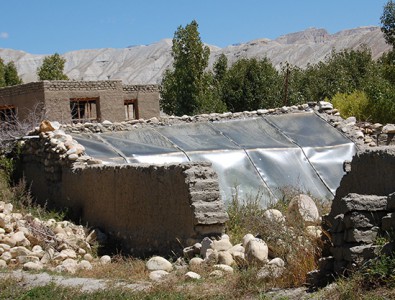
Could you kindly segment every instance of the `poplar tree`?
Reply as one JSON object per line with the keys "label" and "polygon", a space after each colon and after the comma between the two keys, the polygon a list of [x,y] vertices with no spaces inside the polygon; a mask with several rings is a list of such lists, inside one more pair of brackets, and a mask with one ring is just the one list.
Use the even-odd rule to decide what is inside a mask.
{"label": "poplar tree", "polygon": [[4,75],[5,75],[5,67],[4,62],[0,57],[0,88],[6,86]]}
{"label": "poplar tree", "polygon": [[210,51],[208,47],[204,45],[200,38],[198,30],[198,23],[194,20],[184,28],[180,25],[174,35],[172,48],[173,64],[173,68],[166,71],[162,80],[161,102],[161,106],[164,112],[168,114],[183,115],[190,115],[199,113],[205,110],[204,108],[206,101],[212,97],[210,93],[210,84],[212,80],[212,75],[204,71],[208,65]]}
{"label": "poplar tree", "polygon": [[388,44],[392,45],[393,48],[395,48],[395,3],[391,0],[386,3],[383,10],[383,13],[380,19],[382,24],[381,31],[383,32],[384,36],[385,39]]}
{"label": "poplar tree", "polygon": [[57,53],[53,54],[44,58],[43,63],[37,70],[37,74],[39,78],[39,80],[68,80],[68,78],[64,73],[64,67],[66,60],[63,58]]}

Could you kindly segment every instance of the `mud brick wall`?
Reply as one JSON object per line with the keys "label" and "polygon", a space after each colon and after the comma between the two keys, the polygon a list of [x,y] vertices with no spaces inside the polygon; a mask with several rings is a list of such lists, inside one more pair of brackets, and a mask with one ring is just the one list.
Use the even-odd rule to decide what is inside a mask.
{"label": "mud brick wall", "polygon": [[149,119],[155,117],[159,117],[160,106],[158,101],[160,97],[159,92],[159,85],[123,85],[123,93],[125,99],[137,99],[138,102],[139,116],[140,119]]}
{"label": "mud brick wall", "polygon": [[206,236],[220,235],[224,230],[224,224],[228,218],[224,204],[220,197],[217,175],[209,163],[188,163],[154,166],[146,164],[114,165],[104,165],[83,153],[81,145],[75,144],[71,147],[62,148],[64,144],[69,145],[71,137],[61,132],[40,133],[39,137],[26,140],[22,150],[22,171],[38,201],[49,206],[67,210],[77,220],[90,226],[99,227],[121,243],[123,252],[139,255],[179,253],[183,248],[192,244]]}
{"label": "mud brick wall", "polygon": [[36,111],[38,107],[37,115],[41,114],[41,110],[44,110],[48,119],[54,121],[58,121],[62,123],[72,123],[70,104],[70,98],[94,98],[96,102],[93,108],[96,121],[100,122],[106,120],[113,122],[121,122],[126,120],[124,100],[137,99],[140,118],[148,119],[160,116],[159,97],[159,87],[156,85],[122,85],[121,80],[88,81],[60,80],[58,81],[47,81],[35,82],[4,88],[0,88],[0,106],[5,105],[13,105],[17,107],[18,118],[20,121],[28,119],[29,113]]}

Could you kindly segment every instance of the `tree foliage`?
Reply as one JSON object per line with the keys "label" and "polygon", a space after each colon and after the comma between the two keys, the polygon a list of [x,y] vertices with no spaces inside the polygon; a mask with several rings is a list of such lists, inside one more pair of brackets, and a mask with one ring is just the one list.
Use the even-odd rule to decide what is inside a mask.
{"label": "tree foliage", "polygon": [[228,60],[225,54],[222,53],[217,59],[213,66],[214,78],[218,83],[222,82],[225,77],[226,74],[228,69]]}
{"label": "tree foliage", "polygon": [[166,71],[162,80],[161,103],[161,107],[165,113],[178,115],[193,114],[204,112],[210,109],[217,109],[222,106],[217,97],[213,96],[212,83],[212,75],[204,70],[207,68],[210,51],[208,47],[204,45],[200,38],[197,21],[193,20],[192,22],[184,27],[179,26],[173,37],[172,55],[174,60],[173,65],[173,69]]}
{"label": "tree foliage", "polygon": [[[166,71],[162,81],[161,106],[165,113],[179,115],[209,112],[256,110],[260,108],[272,108],[284,105],[293,105],[324,100],[331,101],[339,108],[343,116],[353,115],[360,119],[376,122],[395,122],[395,49],[385,54],[377,61],[373,60],[371,51],[363,46],[358,49],[333,50],[323,61],[300,68],[285,62],[278,71],[268,59],[242,58],[230,65],[225,54],[220,54],[214,64],[211,72],[207,70],[210,49],[201,42],[196,21],[193,21],[184,28],[180,26],[174,34],[172,52],[174,60],[172,69]],[[381,18],[384,33],[388,43],[395,44],[395,4],[388,0]]]}
{"label": "tree foliage", "polygon": [[37,74],[39,78],[39,80],[68,80],[68,78],[64,73],[64,67],[66,60],[63,58],[57,53],[53,54],[44,58],[43,63],[37,70]]}
{"label": "tree foliage", "polygon": [[0,88],[6,86],[5,79],[5,66],[4,62],[0,57]]}
{"label": "tree foliage", "polygon": [[337,93],[331,100],[332,104],[338,109],[340,113],[343,118],[347,118],[353,116],[360,120],[366,120],[370,119],[371,115],[369,108],[369,101],[365,92],[360,91],[356,90],[350,94],[344,93]]}
{"label": "tree foliage", "polygon": [[5,65],[4,70],[4,78],[6,86],[11,86],[19,84],[23,83],[22,82],[22,80],[19,76],[15,65],[12,61]]}
{"label": "tree foliage", "polygon": [[378,61],[378,65],[380,69],[382,77],[385,79],[393,84],[395,84],[395,50],[393,50],[383,54]]}
{"label": "tree foliage", "polygon": [[383,32],[384,36],[385,39],[388,44],[392,45],[393,48],[395,48],[395,3],[391,0],[389,0],[384,7],[383,12],[380,19],[382,24],[381,31]]}
{"label": "tree foliage", "polygon": [[19,76],[15,65],[12,61],[6,64],[4,62],[0,57],[0,87],[12,86],[13,85],[21,84],[22,82],[21,78]]}
{"label": "tree foliage", "polygon": [[253,58],[251,59],[241,59],[236,62],[230,67],[225,76],[223,84],[223,99],[228,109],[233,112],[248,110],[254,110],[265,107],[272,107],[278,105],[280,100],[281,82],[281,78],[279,74],[267,58],[260,60]]}

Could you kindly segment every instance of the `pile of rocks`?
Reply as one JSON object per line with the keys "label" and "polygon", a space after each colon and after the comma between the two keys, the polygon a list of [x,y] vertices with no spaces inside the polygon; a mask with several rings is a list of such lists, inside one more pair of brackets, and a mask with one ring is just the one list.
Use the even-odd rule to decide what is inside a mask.
{"label": "pile of rocks", "polygon": [[61,180],[62,167],[65,166],[102,164],[101,160],[95,159],[90,156],[86,155],[84,146],[80,144],[70,135],[60,129],[61,125],[57,122],[50,122],[45,120],[33,131],[29,133],[30,138],[25,139],[22,143],[22,146],[25,147],[23,160],[26,162],[33,161],[43,164],[45,167],[45,173],[46,179],[50,182],[57,182]]}
{"label": "pile of rocks", "polygon": [[74,273],[78,270],[83,269],[92,269],[94,264],[105,264],[111,262],[110,256],[103,256],[100,258],[93,258],[91,244],[94,244],[100,231],[94,230],[88,235],[82,226],[75,225],[67,221],[57,222],[52,218],[45,222],[31,216],[33,215],[13,212],[13,204],[0,201],[0,268],[23,268],[23,270],[40,270],[45,269],[58,272],[63,272]]}
{"label": "pile of rocks", "polygon": [[[182,269],[185,271],[185,277],[191,279],[198,279],[202,276],[194,271],[206,267],[214,270],[209,273],[209,277],[221,277],[234,272],[234,268],[242,269],[247,268],[252,266],[258,269],[256,276],[259,279],[271,279],[280,277],[286,270],[286,261],[291,257],[276,257],[276,252],[264,240],[249,233],[244,236],[241,243],[233,245],[230,240],[228,235],[224,234],[218,239],[206,237],[200,242],[183,249],[183,257],[178,259],[174,264],[162,257],[156,256],[150,259],[145,265],[150,272],[150,278],[153,280],[159,280],[170,274],[171,271]],[[305,226],[305,232],[311,239],[320,239],[322,234],[319,224],[321,219],[317,207],[312,199],[306,195],[298,195],[291,200],[286,217],[277,209],[268,209],[263,213],[262,221],[269,226],[273,225],[273,228],[287,227],[287,230],[292,231],[292,226],[287,224],[295,224],[295,222],[302,222]],[[295,235],[294,239],[303,243],[303,237]]]}

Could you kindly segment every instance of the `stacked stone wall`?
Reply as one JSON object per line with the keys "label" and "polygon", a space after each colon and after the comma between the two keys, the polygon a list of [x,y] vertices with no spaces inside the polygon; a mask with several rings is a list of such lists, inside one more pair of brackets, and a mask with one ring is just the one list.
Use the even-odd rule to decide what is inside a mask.
{"label": "stacked stone wall", "polygon": [[379,236],[385,235],[385,231],[381,229],[383,217],[387,215],[387,196],[362,195],[351,193],[341,199],[340,203],[342,214],[335,216],[335,220],[331,227],[332,243],[333,245],[330,250],[333,260],[333,272],[340,274],[347,270],[354,270],[362,266],[366,261],[375,257],[378,253],[377,241]]}
{"label": "stacked stone wall", "polygon": [[64,80],[58,81],[43,81],[44,89],[48,91],[75,91],[98,90],[114,90],[118,89],[122,83],[120,80],[95,81],[74,81]]}
{"label": "stacked stone wall", "polygon": [[[349,274],[365,265],[368,261],[380,255],[394,252],[395,212],[395,149],[391,147],[378,147],[364,150],[356,154],[351,163],[346,165],[347,173],[343,178],[337,191],[329,214],[323,217],[323,227],[329,238],[323,252],[323,256],[319,261],[319,270],[310,273],[311,283],[322,285],[333,279],[333,275],[345,275]],[[383,246],[383,241],[387,243]]]}
{"label": "stacked stone wall", "polygon": [[123,85],[123,91],[126,92],[159,92],[159,85],[155,85],[151,84],[152,85]]}

